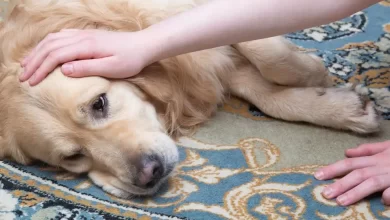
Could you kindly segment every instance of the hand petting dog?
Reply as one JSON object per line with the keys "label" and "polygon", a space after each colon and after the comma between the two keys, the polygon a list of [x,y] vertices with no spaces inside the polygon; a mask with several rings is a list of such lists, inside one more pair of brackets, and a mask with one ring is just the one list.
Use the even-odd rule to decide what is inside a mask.
{"label": "hand petting dog", "polygon": [[62,65],[61,70],[65,75],[73,77],[100,76],[111,78],[127,78],[138,74],[148,63],[150,59],[146,57],[151,55],[154,48],[148,48],[150,39],[142,35],[141,32],[112,32],[97,30],[84,30],[66,29],[59,32],[50,34],[36,46],[33,50],[22,62],[25,71],[20,78],[21,82],[29,80],[29,84],[33,86],[39,83],[52,71],[59,65]]}

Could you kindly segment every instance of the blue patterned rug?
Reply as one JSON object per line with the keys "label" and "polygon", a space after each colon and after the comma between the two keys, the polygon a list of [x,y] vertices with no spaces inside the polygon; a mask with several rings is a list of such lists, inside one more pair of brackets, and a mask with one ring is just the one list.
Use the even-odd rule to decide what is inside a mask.
{"label": "blue patterned rug", "polygon": [[[307,152],[303,157],[298,148],[308,145],[316,145],[324,135],[329,135],[333,145],[341,144],[345,141],[354,142],[371,140],[317,128],[274,121],[249,104],[233,98],[222,107],[218,117],[203,128],[193,137],[184,137],[178,142],[181,161],[176,173],[158,195],[152,198],[137,198],[130,200],[122,200],[107,194],[93,184],[85,176],[75,176],[42,164],[26,167],[7,161],[0,161],[0,219],[186,219],[375,219],[390,219],[390,209],[383,206],[380,202],[380,195],[374,195],[359,203],[348,207],[340,207],[335,202],[324,199],[321,195],[322,188],[331,181],[321,182],[313,178],[313,172],[335,158],[324,152],[322,156],[315,158]],[[359,92],[367,95],[373,100],[385,119],[390,119],[390,1],[387,0],[343,20],[329,25],[308,29],[287,35],[287,37],[308,51],[314,51],[324,59],[336,86],[344,86],[359,81]],[[303,140],[299,146],[291,146],[285,142],[293,143],[298,139]],[[0,12],[4,12],[4,8],[8,1],[0,1]],[[268,136],[267,132],[272,129],[276,129],[279,134]],[[296,133],[300,131],[304,132],[316,132],[311,135]],[[338,155],[343,149],[333,149]],[[390,133],[388,128],[386,135]]]}

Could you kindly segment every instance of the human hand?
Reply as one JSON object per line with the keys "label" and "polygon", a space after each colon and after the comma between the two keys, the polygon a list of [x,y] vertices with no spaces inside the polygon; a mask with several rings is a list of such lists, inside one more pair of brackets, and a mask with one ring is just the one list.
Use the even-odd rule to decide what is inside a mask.
{"label": "human hand", "polygon": [[85,30],[67,29],[59,32],[50,34],[35,47],[27,57],[23,60],[21,64],[24,68],[24,72],[20,77],[21,82],[29,80],[29,84],[33,86],[39,83],[52,71],[59,65],[63,64],[61,68],[63,74],[72,77],[99,76],[110,78],[127,78],[138,74],[149,62],[154,48],[150,47],[151,41],[140,32],[113,32],[98,30]]}
{"label": "human hand", "polygon": [[384,142],[378,143],[364,144],[356,148],[347,150],[346,153],[347,159],[342,160],[323,168],[316,172],[315,177],[320,180],[326,180],[347,174],[347,175],[328,186],[324,189],[323,194],[327,199],[331,199],[336,198],[337,203],[343,206],[347,206],[359,201],[368,196],[374,193],[384,191],[382,195],[382,202],[386,205],[390,205],[390,140]]}

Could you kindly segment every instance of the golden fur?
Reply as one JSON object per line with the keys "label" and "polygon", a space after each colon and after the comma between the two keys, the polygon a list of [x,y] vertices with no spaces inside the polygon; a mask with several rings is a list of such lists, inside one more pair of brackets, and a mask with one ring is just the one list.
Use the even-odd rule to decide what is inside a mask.
{"label": "golden fur", "polygon": [[[233,95],[246,99],[269,115],[283,120],[308,122],[318,125],[364,133],[370,133],[378,130],[379,122],[371,103],[364,103],[355,92],[344,89],[330,88],[330,81],[322,61],[313,55],[300,53],[294,45],[281,37],[277,37],[253,41],[186,54],[163,60],[146,67],[138,76],[124,80],[109,80],[98,77],[75,79],[65,77],[57,69],[37,87],[31,87],[18,81],[19,74],[23,71],[19,62],[35,45],[47,35],[65,28],[98,29],[117,31],[139,31],[163,19],[190,8],[205,1],[185,0],[180,1],[158,0],[40,0],[42,1],[22,0],[12,2],[9,15],[0,29],[0,43],[2,50],[0,54],[0,157],[10,157],[23,164],[38,160],[78,173],[88,172],[92,180],[108,192],[121,197],[137,194],[150,194],[158,190],[159,185],[146,189],[134,186],[135,179],[140,175],[136,164],[139,157],[153,153],[164,157],[164,165],[173,167],[179,158],[172,138],[186,134],[209,119],[226,96]],[[110,113],[108,118],[93,118],[89,105],[105,92],[110,101]],[[83,157],[69,160],[65,158],[76,153]]]}

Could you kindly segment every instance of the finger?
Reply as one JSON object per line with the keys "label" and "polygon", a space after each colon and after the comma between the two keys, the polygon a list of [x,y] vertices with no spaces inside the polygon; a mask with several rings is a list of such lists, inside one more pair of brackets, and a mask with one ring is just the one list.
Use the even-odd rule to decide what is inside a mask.
{"label": "finger", "polygon": [[343,206],[347,206],[355,203],[374,193],[379,192],[386,189],[390,187],[390,177],[389,173],[384,175],[374,176],[366,180],[362,183],[337,198],[338,205],[339,204]]}
{"label": "finger", "polygon": [[331,199],[332,199],[344,193],[368,179],[374,176],[382,175],[387,173],[388,172],[387,168],[373,166],[371,167],[364,168],[362,169],[358,169],[353,171],[344,177],[338,180],[334,183],[328,186],[324,189],[323,194],[326,198]]}
{"label": "finger", "polygon": [[25,81],[29,79],[34,73],[43,63],[46,59],[49,54],[61,48],[66,47],[72,44],[76,44],[77,42],[81,41],[80,37],[73,37],[75,38],[71,38],[61,39],[50,42],[45,45],[41,47],[42,49],[36,53],[34,57],[32,57],[28,64],[25,66],[25,70],[21,76],[20,77],[20,81]]}
{"label": "finger", "polygon": [[116,58],[111,56],[112,57],[108,57],[97,59],[93,59],[76,61],[62,65],[62,71],[65,75],[76,78],[90,76],[101,76],[109,78],[121,78],[117,75],[113,75],[113,73],[117,73],[121,71],[117,70],[118,67],[118,62]]}
{"label": "finger", "polygon": [[354,157],[369,156],[377,154],[384,151],[385,150],[390,148],[390,141],[384,141],[386,142],[373,143],[363,144],[356,148],[346,150],[346,156],[349,157]]}
{"label": "finger", "polygon": [[76,35],[78,35],[78,33],[68,31],[70,32],[64,32],[52,33],[48,35],[34,47],[30,53],[26,56],[22,62],[22,66],[26,66],[31,59],[31,58],[35,56],[36,53],[40,51],[42,47],[50,42],[73,37]]}
{"label": "finger", "polygon": [[46,58],[32,76],[29,81],[29,84],[32,86],[36,85],[40,82],[52,71],[60,64],[72,61],[79,59],[89,59],[94,57],[95,52],[93,49],[94,47],[89,46],[89,41],[82,40],[75,44],[72,44],[68,46],[57,49],[59,50],[54,51],[49,55]]}
{"label": "finger", "polygon": [[370,157],[349,158],[342,160],[330,165],[325,167],[321,169],[315,173],[315,177],[319,180],[324,180],[333,178],[344,175],[354,170],[376,165],[376,158],[369,156]]}
{"label": "finger", "polygon": [[41,47],[47,43],[51,41],[57,40],[65,38],[74,36],[75,32],[59,32],[55,33],[51,33],[49,34],[33,48],[31,52],[24,58],[21,64],[24,66],[28,63],[31,58],[35,56],[35,53],[37,53],[37,51],[40,51]]}
{"label": "finger", "polygon": [[383,192],[382,197],[382,201],[384,205],[389,206],[390,206],[390,188],[388,188]]}

